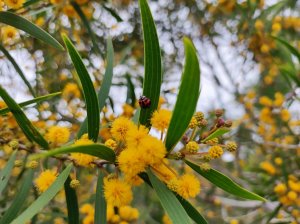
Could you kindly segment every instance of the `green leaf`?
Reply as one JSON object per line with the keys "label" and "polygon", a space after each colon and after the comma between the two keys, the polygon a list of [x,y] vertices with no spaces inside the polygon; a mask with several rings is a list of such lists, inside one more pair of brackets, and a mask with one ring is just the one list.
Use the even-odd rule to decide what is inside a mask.
{"label": "green leaf", "polygon": [[216,138],[225,134],[229,132],[231,130],[227,128],[220,128],[218,129],[212,133],[200,142],[205,142],[212,139]]}
{"label": "green leaf", "polygon": [[79,224],[79,213],[78,202],[76,193],[75,189],[74,189],[70,187],[71,179],[69,176],[68,177],[64,185],[66,200],[67,204],[68,216],[68,223],[77,224]]}
{"label": "green leaf", "polygon": [[0,194],[1,196],[2,192],[5,188],[7,184],[10,177],[11,172],[14,166],[14,162],[16,157],[16,152],[18,151],[14,151],[10,157],[10,158],[7,163],[5,167],[5,168],[0,171]]}
{"label": "green leaf", "polygon": [[19,216],[15,219],[14,220],[11,224],[18,224],[25,223],[28,221],[36,214],[41,210],[50,202],[52,198],[54,198],[57,193],[61,190],[65,182],[68,177],[70,172],[73,165],[69,164],[64,170],[57,178],[53,184],[43,193]]}
{"label": "green leaf", "polygon": [[178,195],[176,195],[177,198],[189,216],[191,218],[192,218],[195,223],[200,224],[208,224],[208,223],[205,218],[201,215],[197,209],[186,200],[180,196]]}
{"label": "green leaf", "polygon": [[95,142],[97,141],[99,133],[100,117],[99,105],[98,100],[92,81],[88,72],[79,54],[72,43],[68,38],[67,36],[63,35],[63,39],[67,48],[70,57],[76,70],[81,82],[83,89],[87,110],[88,135],[90,139],[91,139]]}
{"label": "green leaf", "polygon": [[178,94],[177,99],[168,130],[166,138],[166,148],[170,151],[177,143],[181,138],[185,132],[195,111],[197,104],[199,96],[200,88],[200,69],[198,60],[196,50],[192,42],[188,38],[184,38],[185,56],[185,63],[184,70],[182,75],[180,89]]}
{"label": "green leaf", "polygon": [[63,46],[55,39],[49,34],[34,24],[27,20],[11,12],[7,12],[3,11],[1,12],[0,13],[0,22],[1,22],[14,27],[23,31],[38,39],[39,39],[47,44],[48,44],[59,50],[64,50]]}
{"label": "green leaf", "polygon": [[188,215],[174,194],[168,189],[166,185],[159,180],[149,169],[147,173],[150,179],[152,185],[154,189],[157,194],[160,201],[163,207],[174,224],[191,224],[190,219]]}
{"label": "green leaf", "polygon": [[135,88],[134,84],[132,83],[131,78],[129,74],[126,74],[127,86],[127,92],[126,103],[130,104],[133,108],[135,105],[136,101]]}
{"label": "green leaf", "polygon": [[74,145],[62,147],[48,151],[39,154],[35,154],[29,157],[32,159],[44,158],[61,154],[70,153],[82,153],[91,155],[106,160],[110,162],[115,162],[116,157],[114,151],[110,148],[102,144],[92,144],[88,145]]}
{"label": "green leaf", "polygon": [[191,168],[209,181],[216,186],[233,195],[246,199],[263,201],[267,201],[264,198],[241,187],[231,179],[223,174],[217,171],[218,170],[211,169],[208,171],[204,171],[197,165],[189,161],[185,160],[185,163],[191,167]]}
{"label": "green leaf", "polygon": [[[112,42],[111,38],[108,38],[107,43],[107,55],[106,59],[107,61],[107,65],[103,81],[100,89],[98,93],[98,99],[99,107],[99,111],[103,111],[102,110],[105,105],[106,100],[108,97],[112,81],[113,74],[114,58],[114,51]],[[87,133],[87,129],[88,125],[87,124],[87,120],[85,119],[81,126],[79,131],[77,135],[79,139],[83,134]]]}
{"label": "green leaf", "polygon": [[[24,107],[29,105],[32,104],[44,101],[51,98],[56,96],[60,94],[61,94],[61,92],[57,92],[55,93],[54,93],[38,97],[24,102],[17,104],[21,107]],[[0,109],[0,115],[3,115],[10,112],[9,108],[2,108],[4,109]]]}
{"label": "green leaf", "polygon": [[294,81],[297,85],[298,86],[300,87],[300,78],[298,78],[296,74],[289,71],[289,70],[282,68],[280,68],[280,71],[282,75],[288,79],[290,79]]}
{"label": "green leaf", "polygon": [[118,15],[119,14],[115,12],[115,10],[104,5],[101,6],[112,15],[117,21],[117,22],[121,22],[124,20]]}
{"label": "green leaf", "polygon": [[141,108],[140,116],[139,120],[140,124],[150,127],[150,119],[153,113],[157,108],[159,100],[161,83],[162,81],[162,65],[160,48],[158,38],[154,21],[150,10],[148,5],[147,0],[139,0],[142,22],[144,41],[144,74],[143,91],[143,95],[151,100],[151,104],[150,108]]}
{"label": "green leaf", "polygon": [[0,221],[0,224],[6,224],[11,222],[21,210],[24,203],[20,203],[20,202],[24,202],[28,196],[31,188],[34,175],[34,169],[29,169],[26,174],[22,183],[21,187],[13,201],[9,208],[8,208],[3,216]]}
{"label": "green leaf", "polygon": [[35,93],[31,85],[25,76],[23,72],[14,59],[6,49],[1,45],[0,44],[0,49],[7,58],[12,64],[15,69],[28,88],[31,94],[35,97]]}
{"label": "green leaf", "polygon": [[134,115],[133,116],[131,120],[132,120],[134,124],[138,125],[138,121],[140,114],[140,108],[137,108]]}
{"label": "green leaf", "polygon": [[97,183],[96,192],[95,207],[95,211],[97,211],[94,216],[95,224],[106,224],[107,222],[107,217],[106,219],[107,213],[106,215],[107,208],[106,201],[104,197],[104,184],[103,180],[105,176],[105,173],[100,170]]}
{"label": "green leaf", "polygon": [[0,86],[0,95],[5,102],[10,111],[11,111],[20,127],[26,136],[30,141],[34,141],[44,148],[47,149],[49,148],[48,143],[43,137],[32,124],[21,109],[19,105],[12,99],[4,89]]}
{"label": "green leaf", "polygon": [[79,16],[82,21],[82,22],[87,30],[89,35],[91,39],[93,44],[93,48],[95,52],[100,53],[100,50],[97,44],[96,36],[95,35],[91,28],[90,24],[84,13],[79,5],[74,1],[71,2],[71,3],[73,7]]}
{"label": "green leaf", "polygon": [[297,58],[300,64],[300,54],[298,50],[291,45],[286,41],[285,40],[278,37],[273,36],[271,36],[287,48],[290,52],[292,54],[296,57],[297,57]]}

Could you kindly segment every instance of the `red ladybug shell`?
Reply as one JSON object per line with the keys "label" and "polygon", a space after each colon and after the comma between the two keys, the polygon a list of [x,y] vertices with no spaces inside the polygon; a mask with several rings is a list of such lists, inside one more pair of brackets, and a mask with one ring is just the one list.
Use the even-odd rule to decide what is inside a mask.
{"label": "red ladybug shell", "polygon": [[141,96],[139,99],[139,104],[141,108],[149,108],[151,105],[151,100],[145,96]]}

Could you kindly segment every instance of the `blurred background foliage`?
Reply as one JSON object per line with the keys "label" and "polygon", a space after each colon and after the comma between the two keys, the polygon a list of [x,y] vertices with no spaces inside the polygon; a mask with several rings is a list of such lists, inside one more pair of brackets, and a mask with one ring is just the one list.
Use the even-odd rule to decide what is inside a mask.
{"label": "blurred background foliage", "polygon": [[[195,202],[204,216],[212,223],[300,223],[300,115],[299,111],[300,83],[299,57],[300,39],[300,4],[295,0],[220,0],[216,1],[196,0],[160,0],[149,2],[157,28],[163,59],[163,77],[162,94],[167,108],[172,108],[177,93],[184,54],[181,40],[184,35],[192,39],[198,51],[202,71],[201,94],[197,109],[204,112],[208,120],[214,120],[214,109],[225,108],[225,118],[233,120],[233,131],[220,140],[233,139],[239,144],[239,149],[235,154],[225,153],[221,162],[215,163],[213,167],[227,174],[247,188],[268,199],[267,203],[252,201],[239,201],[219,190],[203,180],[202,192]],[[133,115],[137,100],[142,93],[143,71],[143,44],[139,10],[137,1],[125,0],[99,1],[95,0],[77,0],[73,2],[62,0],[29,0],[17,6],[9,5],[14,0],[6,0],[0,2],[2,10],[10,10],[28,19],[48,32],[62,43],[61,33],[67,34],[75,43],[92,77],[95,88],[100,88],[105,70],[106,41],[108,37],[112,37],[115,53],[113,86],[110,92],[110,97],[104,110],[103,122],[108,122],[113,119],[114,114]],[[51,47],[11,27],[1,24],[1,52],[8,51],[15,60],[29,81],[27,85],[21,79],[11,62],[5,54],[0,54],[0,82],[19,102],[33,97],[28,88],[29,84],[37,97],[62,90],[62,97],[55,97],[50,101],[38,104],[35,108],[30,108],[25,111],[43,133],[50,125],[59,124],[70,127],[75,133],[86,116],[81,87],[78,83],[76,73],[66,54]],[[169,223],[165,218],[162,222],[163,213],[151,192],[139,187],[141,197],[135,199],[134,206],[140,208],[141,223]],[[18,132],[16,124],[12,117],[6,117],[5,125],[1,125],[0,143],[3,149],[1,160],[2,168],[11,149],[3,145]],[[58,194],[51,208],[40,214],[46,223],[60,223],[53,216],[49,218],[49,211],[57,212],[57,217],[62,216],[59,207],[61,202]],[[90,188],[80,187],[87,193],[81,195],[83,203],[94,199],[87,197]],[[104,140],[110,137],[107,131],[104,127],[99,133]],[[18,178],[21,168],[15,167],[13,171],[14,177]],[[86,182],[92,182],[92,177],[88,176]],[[153,201],[149,207],[144,202]],[[10,190],[6,196],[10,198]]]}

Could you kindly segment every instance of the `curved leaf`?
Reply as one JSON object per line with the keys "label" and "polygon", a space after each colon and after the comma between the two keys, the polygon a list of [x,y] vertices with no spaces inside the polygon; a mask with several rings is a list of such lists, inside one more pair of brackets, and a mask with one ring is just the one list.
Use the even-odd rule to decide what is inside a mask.
{"label": "curved leaf", "polygon": [[12,64],[15,69],[28,88],[31,94],[35,97],[35,93],[31,85],[25,76],[23,72],[12,56],[10,54],[2,45],[0,45],[0,49],[7,58]]}
{"label": "curved leaf", "polygon": [[201,140],[201,142],[205,142],[214,138],[216,138],[225,134],[229,132],[231,130],[227,128],[220,128],[218,129],[205,138],[206,139]]}
{"label": "curved leaf", "polygon": [[16,152],[18,151],[14,151],[10,157],[10,158],[7,163],[4,169],[1,170],[0,175],[0,194],[1,196],[2,192],[5,188],[7,184],[10,177],[11,172],[14,166],[14,162],[16,157]]}
{"label": "curved leaf", "polygon": [[274,40],[275,39],[287,48],[290,52],[292,54],[296,57],[297,57],[297,58],[300,64],[300,52],[286,41],[278,37],[273,36]]}
{"label": "curved leaf", "polygon": [[117,13],[115,10],[104,5],[101,6],[112,15],[117,21],[118,22],[122,22],[123,20]]}
{"label": "curved leaf", "polygon": [[[108,38],[107,43],[107,55],[106,59],[107,61],[107,65],[105,73],[101,87],[98,93],[98,99],[99,107],[99,111],[101,111],[105,105],[106,100],[108,97],[112,81],[113,73],[114,55],[114,51],[112,42],[111,38]],[[87,119],[85,119],[81,126],[77,136],[79,139],[83,134],[87,133],[87,129],[88,125],[87,123]]]}
{"label": "curved leaf", "polygon": [[208,223],[204,217],[199,213],[197,209],[186,200],[180,196],[178,195],[176,195],[177,198],[189,216],[191,218],[192,218],[195,223],[200,224],[208,224]]}
{"label": "curved leaf", "polygon": [[[61,92],[57,92],[55,93],[54,93],[38,97],[35,98],[18,104],[20,107],[24,107],[29,105],[32,104],[44,101],[48,99],[56,96],[60,94],[61,94]],[[3,115],[10,112],[9,108],[2,108],[4,109],[0,109],[0,115]]]}
{"label": "curved leaf", "polygon": [[11,12],[0,11],[0,22],[12,26],[25,32],[38,39],[39,39],[47,44],[48,44],[59,50],[64,50],[63,46],[55,39],[49,34],[34,24],[27,20]]}
{"label": "curved leaf", "polygon": [[151,104],[150,108],[141,108],[140,116],[139,120],[140,124],[145,125],[148,127],[150,126],[150,119],[153,113],[157,108],[159,100],[161,83],[162,81],[162,68],[161,55],[159,43],[155,25],[151,12],[148,5],[147,0],[139,0],[142,22],[144,41],[144,74],[143,91],[143,95],[147,97],[151,100]]}
{"label": "curved leaf", "polygon": [[95,211],[94,220],[95,220],[94,223],[97,224],[106,224],[107,222],[107,217],[106,219],[107,214],[107,212],[106,214],[107,208],[106,201],[104,197],[104,190],[103,186],[104,184],[103,180],[105,176],[105,173],[101,171],[99,173],[96,190],[95,209],[96,213]]}
{"label": "curved leaf", "polygon": [[90,139],[91,139],[95,142],[97,141],[99,133],[100,117],[99,105],[98,100],[92,81],[86,68],[79,54],[72,43],[68,38],[67,36],[63,35],[63,39],[67,48],[70,57],[76,70],[81,82],[83,89],[87,110],[88,135]]}
{"label": "curved leaf", "polygon": [[25,223],[28,221],[42,209],[50,202],[61,189],[63,186],[73,166],[72,164],[69,164],[64,170],[57,178],[53,184],[43,193],[19,216],[15,219],[14,220],[11,224],[18,224]]}
{"label": "curved leaf", "polygon": [[214,169],[210,169],[209,171],[204,171],[197,165],[189,161],[185,160],[185,163],[198,173],[209,181],[216,186],[233,195],[246,199],[263,201],[267,200],[262,197],[243,188],[228,177]]}
{"label": "curved leaf", "polygon": [[184,70],[182,75],[180,89],[178,94],[177,99],[168,130],[166,138],[166,148],[170,151],[177,143],[181,138],[185,132],[195,111],[197,105],[200,89],[200,69],[196,51],[194,47],[192,42],[188,38],[184,38],[185,56],[185,63]]}
{"label": "curved leaf", "polygon": [[68,177],[64,185],[66,200],[67,204],[68,216],[68,223],[77,224],[79,224],[79,213],[78,202],[76,193],[75,189],[74,189],[70,187],[71,179],[69,176]]}
{"label": "curved leaf", "polygon": [[11,222],[16,216],[20,211],[22,207],[24,204],[19,202],[24,202],[28,196],[30,189],[31,188],[34,175],[34,169],[30,169],[28,170],[21,187],[9,208],[8,208],[3,216],[0,221],[0,224],[6,224]]}
{"label": "curved leaf", "polygon": [[159,180],[149,169],[147,172],[148,175],[152,185],[163,207],[172,221],[173,223],[184,224],[191,224],[190,219],[188,215],[172,191],[169,190],[166,185]]}
{"label": "curved leaf", "polygon": [[106,160],[110,162],[115,162],[116,157],[114,151],[110,148],[102,144],[92,144],[90,145],[83,145],[75,146],[77,145],[63,147],[44,152],[45,153],[35,154],[29,157],[32,159],[35,159],[53,156],[61,154],[70,153],[82,153],[87,154]]}
{"label": "curved leaf", "polygon": [[47,149],[49,148],[48,143],[38,131],[32,124],[21,109],[19,105],[12,99],[4,89],[0,86],[0,95],[5,102],[10,111],[11,111],[20,127],[26,136],[30,141],[34,141],[44,148]]}

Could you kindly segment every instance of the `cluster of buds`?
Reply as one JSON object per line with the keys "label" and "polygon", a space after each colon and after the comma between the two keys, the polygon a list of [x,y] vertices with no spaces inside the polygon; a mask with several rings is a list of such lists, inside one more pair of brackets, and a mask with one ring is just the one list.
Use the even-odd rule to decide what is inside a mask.
{"label": "cluster of buds", "polygon": [[189,127],[192,131],[185,133],[187,134],[183,136],[182,140],[184,144],[184,147],[172,155],[173,158],[179,160],[184,158],[192,160],[198,163],[200,167],[204,170],[209,170],[210,166],[209,162],[213,159],[220,158],[223,154],[225,149],[229,152],[235,152],[237,149],[237,145],[234,141],[229,141],[224,144],[224,143],[219,142],[219,136],[211,137],[216,134],[219,129],[229,129],[232,125],[232,121],[228,120],[224,120],[222,117],[224,114],[224,110],[219,109],[215,111],[215,115],[216,119],[208,131],[204,130],[208,127],[208,122],[205,118],[203,112],[196,112],[192,118],[190,122]]}

